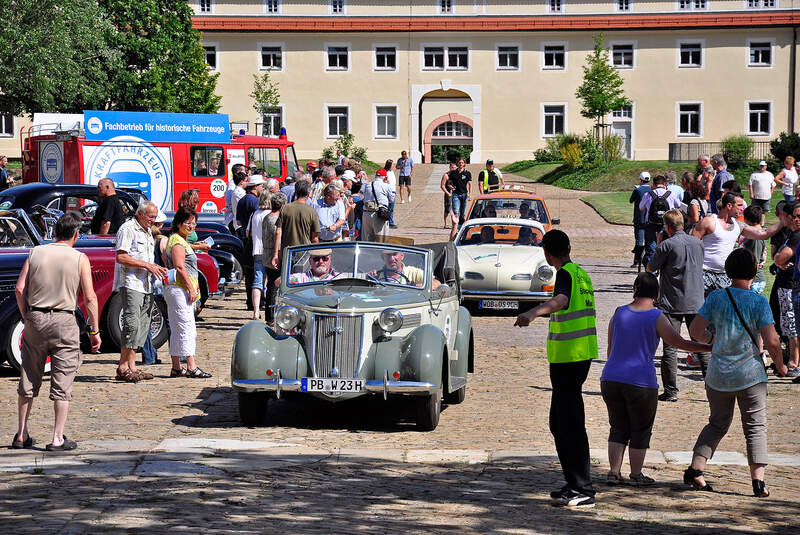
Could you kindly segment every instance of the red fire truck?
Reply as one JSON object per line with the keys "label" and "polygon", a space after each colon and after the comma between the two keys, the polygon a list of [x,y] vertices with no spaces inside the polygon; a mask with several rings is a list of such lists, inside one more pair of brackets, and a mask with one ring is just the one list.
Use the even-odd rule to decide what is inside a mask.
{"label": "red fire truck", "polygon": [[281,181],[298,169],[293,142],[288,140],[284,129],[278,138],[243,135],[231,135],[228,143],[144,141],[134,136],[121,136],[105,141],[86,140],[83,124],[79,119],[70,127],[63,122],[36,124],[23,130],[21,137],[24,183],[41,182],[56,184],[96,184],[101,178],[110,177],[118,187],[132,187],[140,189],[164,211],[176,210],[180,193],[191,188],[198,188],[200,196],[199,210],[205,212],[223,212],[225,207],[224,197],[234,164],[239,163],[264,169],[266,178],[275,178]]}

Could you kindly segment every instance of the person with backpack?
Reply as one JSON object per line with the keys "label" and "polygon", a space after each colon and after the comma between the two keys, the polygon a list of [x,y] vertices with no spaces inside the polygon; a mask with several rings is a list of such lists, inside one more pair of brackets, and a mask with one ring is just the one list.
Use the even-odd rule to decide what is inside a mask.
{"label": "person with backpack", "polygon": [[666,178],[662,175],[657,175],[653,180],[653,186],[651,190],[645,194],[639,204],[639,209],[646,214],[645,217],[646,224],[645,229],[645,244],[644,255],[642,261],[642,265],[647,266],[655,251],[657,246],[657,235],[663,228],[664,223],[663,216],[668,210],[680,208],[681,203],[677,196],[666,188]]}

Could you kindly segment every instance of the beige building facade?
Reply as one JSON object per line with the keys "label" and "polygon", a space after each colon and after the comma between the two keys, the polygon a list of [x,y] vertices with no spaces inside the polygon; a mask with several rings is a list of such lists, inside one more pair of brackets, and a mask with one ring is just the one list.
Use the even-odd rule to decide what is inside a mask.
{"label": "beige building facade", "polygon": [[[222,97],[221,113],[248,125],[249,133],[274,135],[285,126],[301,158],[315,158],[344,131],[351,132],[373,162],[396,157],[406,149],[416,161],[429,161],[435,145],[470,145],[473,163],[490,157],[501,163],[527,159],[553,135],[590,130],[592,121],[581,116],[581,103],[575,96],[595,34],[602,33],[633,105],[606,118],[612,132],[625,139],[625,156],[634,159],[667,159],[669,143],[714,142],[742,132],[756,140],[771,140],[781,132],[800,129],[796,64],[800,0],[684,0],[653,2],[630,0],[587,1],[400,0],[191,0],[210,67],[220,74],[217,91]],[[251,97],[254,75],[268,70],[280,88],[280,105],[266,117],[257,117]]]}

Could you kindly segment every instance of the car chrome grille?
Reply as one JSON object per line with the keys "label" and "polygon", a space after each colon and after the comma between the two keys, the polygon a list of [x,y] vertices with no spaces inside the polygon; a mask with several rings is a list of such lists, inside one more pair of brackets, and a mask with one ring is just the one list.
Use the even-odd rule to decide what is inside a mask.
{"label": "car chrome grille", "polygon": [[360,355],[363,325],[362,316],[358,315],[314,314],[314,348],[312,362],[315,377],[332,377],[331,373],[335,366],[338,371],[337,377],[346,378],[355,378],[357,373]]}

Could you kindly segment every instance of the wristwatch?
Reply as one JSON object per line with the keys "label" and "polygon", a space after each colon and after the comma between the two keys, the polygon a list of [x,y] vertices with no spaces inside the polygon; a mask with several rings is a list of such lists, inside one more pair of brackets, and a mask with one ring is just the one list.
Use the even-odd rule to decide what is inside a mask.
{"label": "wristwatch", "polygon": [[90,331],[90,335],[94,336],[96,335],[100,335],[100,331]]}

